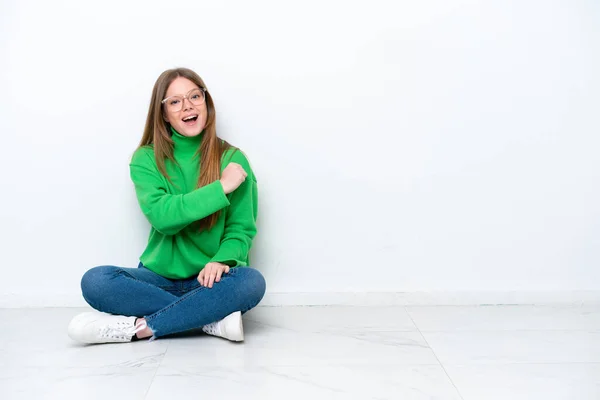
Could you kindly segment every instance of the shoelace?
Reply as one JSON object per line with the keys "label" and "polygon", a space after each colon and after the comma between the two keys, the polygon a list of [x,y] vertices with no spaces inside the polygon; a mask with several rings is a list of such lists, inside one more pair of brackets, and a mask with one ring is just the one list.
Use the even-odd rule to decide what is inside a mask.
{"label": "shoelace", "polygon": [[101,329],[100,334],[103,337],[108,337],[118,339],[129,340],[137,333],[147,327],[147,325],[145,321],[137,326],[132,326],[124,322],[120,321],[115,324],[106,326]]}

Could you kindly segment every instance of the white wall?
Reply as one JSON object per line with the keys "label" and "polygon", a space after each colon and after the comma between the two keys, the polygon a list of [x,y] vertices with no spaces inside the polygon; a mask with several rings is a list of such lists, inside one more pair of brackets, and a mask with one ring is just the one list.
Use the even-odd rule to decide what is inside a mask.
{"label": "white wall", "polygon": [[260,233],[255,243],[254,262],[267,276],[270,292],[600,290],[600,73],[600,6],[594,1],[445,1],[255,1],[101,2],[4,0],[0,6],[0,117],[2,132],[1,260],[0,299],[10,305],[35,297],[53,305],[62,297],[78,298],[80,277],[87,268],[104,263],[135,267],[149,228],[137,205],[128,173],[128,160],[140,139],[153,83],[163,70],[177,66],[191,67],[204,78],[216,102],[221,135],[248,153],[260,182]]}

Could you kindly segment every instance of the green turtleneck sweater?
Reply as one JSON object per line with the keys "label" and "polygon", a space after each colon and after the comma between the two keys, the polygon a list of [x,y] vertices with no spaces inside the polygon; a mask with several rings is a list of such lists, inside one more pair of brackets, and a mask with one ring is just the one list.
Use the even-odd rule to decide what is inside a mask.
{"label": "green turtleneck sweater", "polygon": [[[203,133],[194,137],[186,137],[171,129],[174,143],[174,157],[177,163],[165,159],[170,182],[160,173],[156,165],[153,145],[141,147],[134,153],[130,166],[130,174],[141,210],[151,224],[148,245],[139,259],[147,268],[169,279],[182,279],[196,276],[208,262],[219,262],[234,266],[248,266],[248,254],[256,233],[257,201],[257,182],[247,159],[241,151],[227,150],[222,159],[221,172],[231,161],[240,164],[248,174],[247,179],[234,191],[226,196],[219,180],[197,189],[200,157],[196,154],[202,140]],[[221,210],[217,224],[211,230],[199,230],[197,221]]]}

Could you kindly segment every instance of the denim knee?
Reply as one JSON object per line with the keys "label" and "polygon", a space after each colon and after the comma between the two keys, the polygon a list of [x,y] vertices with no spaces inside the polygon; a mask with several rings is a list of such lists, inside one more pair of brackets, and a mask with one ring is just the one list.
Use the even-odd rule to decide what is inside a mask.
{"label": "denim knee", "polygon": [[114,266],[97,266],[87,271],[83,276],[81,280],[81,288],[84,299],[93,307],[106,294],[105,290],[107,281],[118,272],[119,268]]}
{"label": "denim knee", "polygon": [[246,292],[248,301],[251,303],[251,308],[257,305],[262,299],[266,291],[266,282],[264,277],[256,268],[243,268],[244,272],[245,272],[243,280],[245,284]]}

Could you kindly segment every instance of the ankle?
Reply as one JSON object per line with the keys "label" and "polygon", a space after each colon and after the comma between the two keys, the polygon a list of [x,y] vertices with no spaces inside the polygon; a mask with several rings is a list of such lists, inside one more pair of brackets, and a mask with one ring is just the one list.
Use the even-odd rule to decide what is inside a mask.
{"label": "ankle", "polygon": [[139,339],[142,339],[147,338],[153,336],[153,334],[152,330],[148,327],[145,319],[143,318],[138,318],[135,324],[136,328],[142,327],[143,326],[144,328],[137,332],[135,336]]}

